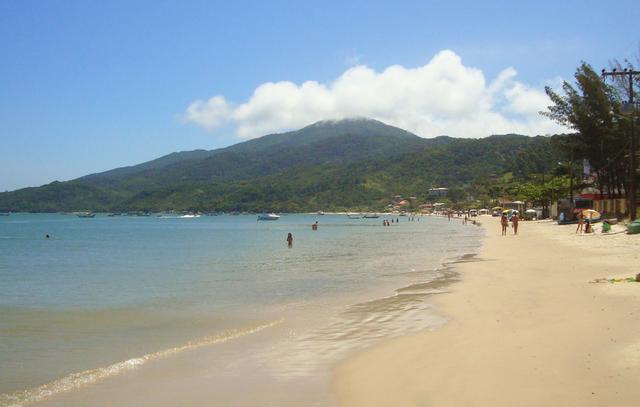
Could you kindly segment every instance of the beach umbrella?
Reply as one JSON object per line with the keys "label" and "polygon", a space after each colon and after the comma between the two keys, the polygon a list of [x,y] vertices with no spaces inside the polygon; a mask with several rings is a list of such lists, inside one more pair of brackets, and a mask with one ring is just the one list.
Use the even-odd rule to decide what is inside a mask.
{"label": "beach umbrella", "polygon": [[537,212],[536,210],[532,209],[527,209],[525,212],[525,213],[530,214],[536,214]]}
{"label": "beach umbrella", "polygon": [[582,210],[582,213],[585,218],[587,218],[588,216],[589,219],[598,218],[601,216],[599,212],[595,210],[591,209],[584,209],[586,210]]}

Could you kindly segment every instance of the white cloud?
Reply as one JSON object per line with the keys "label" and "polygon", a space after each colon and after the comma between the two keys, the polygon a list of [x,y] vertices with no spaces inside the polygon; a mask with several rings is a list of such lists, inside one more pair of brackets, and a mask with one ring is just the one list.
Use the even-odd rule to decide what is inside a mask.
{"label": "white cloud", "polygon": [[210,130],[226,124],[235,125],[237,137],[248,139],[275,132],[296,129],[320,120],[354,117],[369,117],[409,130],[423,137],[433,137],[444,134],[457,137],[483,137],[491,134],[516,133],[531,135],[561,132],[567,130],[537,114],[551,103],[543,90],[530,87],[516,80],[517,72],[512,66],[505,69],[489,84],[481,70],[463,65],[460,57],[450,50],[438,52],[425,66],[414,68],[393,65],[379,73],[364,65],[352,66],[333,82],[325,84],[310,80],[299,85],[288,81],[264,83],[256,88],[249,100],[233,106],[221,94],[206,101],[199,100],[192,103],[183,116],[184,121],[194,123]]}
{"label": "white cloud", "polygon": [[219,95],[211,98],[207,101],[199,100],[191,103],[183,117],[183,121],[196,123],[201,126],[207,129],[215,129],[231,118],[232,110],[231,106],[226,101],[224,97]]}

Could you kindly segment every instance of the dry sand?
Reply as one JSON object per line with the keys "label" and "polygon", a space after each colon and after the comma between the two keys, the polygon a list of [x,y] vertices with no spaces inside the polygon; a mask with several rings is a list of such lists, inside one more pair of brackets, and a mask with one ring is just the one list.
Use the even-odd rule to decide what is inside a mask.
{"label": "dry sand", "polygon": [[450,293],[434,298],[438,311],[451,320],[444,328],[391,340],[345,361],[336,368],[334,386],[341,406],[640,406],[640,283],[591,283],[598,278],[631,277],[640,271],[638,264],[640,237],[622,234],[600,235],[598,226],[596,235],[575,235],[575,226],[559,226],[549,222],[521,222],[519,235],[501,236],[498,218],[483,217],[482,221],[488,233],[477,262],[459,264],[455,267],[462,275],[462,281],[451,286]]}

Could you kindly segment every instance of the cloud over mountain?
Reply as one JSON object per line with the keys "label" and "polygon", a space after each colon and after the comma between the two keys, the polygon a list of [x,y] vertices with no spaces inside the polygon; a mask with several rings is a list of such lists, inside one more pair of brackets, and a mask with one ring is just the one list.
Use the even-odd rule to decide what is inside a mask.
{"label": "cloud over mountain", "polygon": [[489,84],[481,70],[465,66],[459,56],[450,50],[442,50],[423,66],[411,69],[396,64],[378,72],[362,64],[348,69],[334,81],[326,84],[309,80],[299,85],[288,81],[270,82],[259,85],[247,101],[237,104],[227,101],[223,95],[217,95],[207,100],[197,100],[189,105],[182,117],[185,122],[193,123],[211,131],[226,124],[234,126],[238,137],[248,139],[270,133],[299,128],[319,120],[353,117],[368,117],[409,130],[423,137],[433,137],[444,134],[456,137],[483,137],[491,134],[516,133],[531,135],[561,132],[567,130],[537,114],[551,103],[542,90],[533,88],[516,80],[517,72],[513,67],[506,68]]}

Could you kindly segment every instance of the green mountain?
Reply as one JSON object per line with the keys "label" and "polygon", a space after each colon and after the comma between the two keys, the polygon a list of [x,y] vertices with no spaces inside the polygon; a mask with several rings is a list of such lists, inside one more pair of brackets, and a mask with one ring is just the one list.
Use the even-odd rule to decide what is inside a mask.
{"label": "green mountain", "polygon": [[116,184],[125,179],[141,177],[146,182],[150,176],[160,183],[186,181],[205,182],[228,181],[268,175],[295,167],[307,167],[316,165],[354,162],[365,158],[378,157],[387,154],[402,154],[425,145],[426,140],[406,131],[374,120],[362,119],[349,119],[338,121],[324,121],[313,124],[297,131],[269,135],[225,148],[211,151],[200,150],[170,154],[155,160],[135,166],[117,169],[81,178],[78,180],[101,184]]}
{"label": "green mountain", "polygon": [[338,121],[322,121],[296,131],[269,135],[225,148],[210,151],[200,150],[174,153],[142,164],[89,175],[68,182],[54,182],[40,187],[0,193],[0,210],[23,211],[63,211],[192,210],[215,211],[245,210],[260,211],[272,210],[283,211],[369,209],[381,209],[391,196],[397,194],[424,196],[428,188],[435,186],[466,187],[484,177],[494,177],[509,172],[518,176],[550,170],[560,157],[549,138],[512,135],[494,136],[483,139],[456,139],[444,136],[432,139],[424,139],[404,130],[371,119],[347,119]]}

